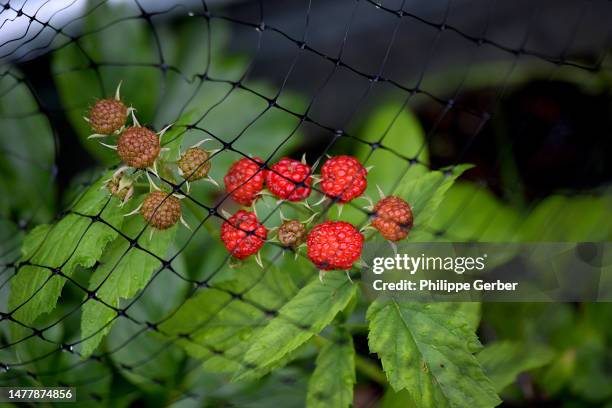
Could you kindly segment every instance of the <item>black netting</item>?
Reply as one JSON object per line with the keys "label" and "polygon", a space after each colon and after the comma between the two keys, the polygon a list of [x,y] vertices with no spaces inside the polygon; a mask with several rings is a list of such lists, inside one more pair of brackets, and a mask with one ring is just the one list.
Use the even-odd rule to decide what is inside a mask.
{"label": "black netting", "polygon": [[[570,78],[588,88],[609,75],[609,3],[603,1],[511,3],[451,0],[427,5],[403,1],[280,2],[276,1],[208,2],[48,1],[4,1],[0,17],[2,161],[7,180],[3,182],[2,233],[0,284],[0,372],[3,385],[70,385],[86,391],[78,399],[110,405],[128,403],[135,389],[117,386],[117,375],[132,380],[148,389],[176,387],[169,404],[191,399],[198,401],[215,394],[196,381],[177,384],[175,377],[190,378],[204,361],[218,356],[241,367],[245,363],[234,354],[194,340],[197,334],[236,303],[261,312],[255,327],[282,315],[277,312],[288,299],[260,303],[248,294],[270,275],[270,269],[305,253],[267,242],[262,273],[234,289],[217,278],[225,273],[240,273],[240,267],[230,268],[230,254],[207,258],[206,249],[216,237],[211,234],[227,216],[221,210],[231,205],[228,197],[211,186],[199,187],[149,172],[163,190],[185,196],[182,203],[191,230],[181,229],[168,257],[160,257],[139,243],[151,230],[147,227],[130,236],[106,218],[112,198],[93,214],[75,211],[84,190],[98,179],[100,168],[116,169],[120,164],[93,141],[84,141],[74,123],[97,98],[110,96],[121,79],[123,97],[135,107],[140,121],[158,129],[175,122],[171,136],[161,140],[165,147],[184,137],[183,146],[206,137],[216,151],[209,159],[219,181],[228,164],[239,158],[263,157],[263,171],[285,154],[300,156],[305,150],[310,165],[344,149],[354,152],[366,167],[378,154],[397,165],[392,174],[386,174],[388,195],[415,169],[442,169],[449,178],[458,164],[472,161],[488,136],[500,107],[530,74],[545,84]],[[20,259],[19,249],[24,235],[39,223],[56,221],[70,214],[89,220],[72,254],[91,230],[102,223],[129,244],[95,290],[88,289],[86,272],[64,273],[70,257],[60,265],[37,265],[29,259]],[[10,283],[26,265],[49,270],[44,286],[63,278],[66,282],[59,306],[38,325],[21,323],[7,304]],[[102,301],[96,293],[110,279],[124,256],[131,251],[142,251],[159,262],[144,288],[119,306]],[[78,325],[83,304],[97,302],[114,311],[114,318],[91,336],[112,325],[122,335],[83,359]],[[200,291],[213,289],[227,295],[210,317],[184,333],[164,333],[163,325]],[[425,126],[423,141],[409,152],[386,142],[397,118],[407,109],[417,110]],[[423,225],[423,231],[440,240],[477,241],[499,213],[481,213],[471,237],[453,232],[453,224],[474,197],[465,197],[445,225]],[[503,197],[516,188],[493,173],[507,157],[501,153],[465,173],[464,179],[478,182],[478,189],[490,190]],[[393,111],[379,133],[363,135],[358,126],[369,112],[383,102],[383,95],[391,95]],[[281,210],[307,219],[312,211],[298,204],[274,201],[260,218],[265,225],[274,225]],[[427,161],[421,152],[435,149],[455,125],[463,136],[454,141],[449,154],[435,154]],[[363,227],[371,214],[356,200],[343,208]],[[282,385],[294,388],[298,377],[289,368],[279,374]],[[586,161],[572,171],[575,180],[594,174]],[[295,285],[302,289],[317,273],[313,265],[309,274],[296,275]],[[501,142],[509,152],[525,140],[514,134]],[[321,221],[338,207],[331,199],[314,218]],[[178,343],[203,350],[189,353],[192,357],[176,357]],[[9,323],[25,328],[24,336],[15,340],[8,335]],[[163,359],[178,359],[176,373],[161,370]],[[205,400],[209,406],[241,406],[240,401]],[[298,330],[313,331],[308,325],[288,319]],[[29,343],[27,355],[16,355],[16,348]],[[529,134],[529,126],[517,126],[517,134]],[[474,95],[474,81],[487,91]],[[194,112],[187,123],[179,119],[188,111]],[[359,270],[353,270],[350,277],[358,283]],[[321,335],[334,341],[333,332]]]}

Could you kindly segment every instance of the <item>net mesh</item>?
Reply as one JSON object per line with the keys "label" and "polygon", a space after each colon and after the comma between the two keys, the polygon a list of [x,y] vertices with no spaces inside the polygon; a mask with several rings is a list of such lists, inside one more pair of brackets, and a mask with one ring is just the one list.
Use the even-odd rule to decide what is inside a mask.
{"label": "net mesh", "polygon": [[[153,365],[176,354],[177,342],[201,349],[202,359],[188,358],[180,370],[184,378],[197,370],[202,362],[217,355],[242,367],[244,361],[228,352],[194,340],[199,331],[210,330],[215,318],[236,303],[258,309],[263,317],[252,326],[264,325],[272,317],[284,318],[300,330],[309,332],[313,329],[278,312],[287,299],[281,299],[274,305],[259,303],[248,294],[270,274],[271,265],[278,265],[287,249],[270,242],[263,271],[236,291],[214,281],[228,266],[230,256],[203,262],[202,271],[186,271],[182,257],[196,258],[208,229],[226,219],[221,209],[229,197],[198,194],[188,190],[186,184],[161,175],[157,181],[165,190],[184,195],[192,230],[182,233],[167,257],[161,257],[138,243],[148,228],[131,237],[105,218],[111,199],[96,213],[88,214],[73,210],[83,195],[63,202],[62,198],[89,187],[96,178],[96,171],[70,185],[73,170],[91,165],[70,128],[70,116],[82,116],[93,99],[110,96],[119,79],[124,79],[124,98],[144,107],[143,116],[159,129],[195,107],[196,114],[161,144],[171,146],[175,140],[209,138],[217,150],[210,158],[213,169],[244,156],[250,159],[262,139],[273,138],[274,144],[268,151],[256,150],[267,170],[283,153],[306,149],[312,164],[344,145],[367,147],[359,158],[366,167],[376,155],[387,155],[402,163],[385,193],[389,194],[414,167],[434,168],[421,154],[450,116],[462,118],[468,134],[451,160],[438,163],[450,177],[453,167],[466,160],[512,84],[516,83],[525,61],[535,64],[546,79],[554,80],[570,72],[594,83],[611,69],[606,63],[610,35],[607,26],[595,23],[611,12],[608,2],[582,1],[559,7],[563,30],[552,33],[545,19],[550,4],[525,3],[516,24],[502,36],[497,26],[507,7],[494,2],[445,1],[425,9],[404,1],[298,2],[290,7],[280,2],[255,1],[242,3],[170,2],[47,2],[3,1],[0,16],[2,70],[0,74],[3,134],[2,152],[18,171],[17,180],[32,179],[34,187],[25,189],[24,204],[4,212],[0,279],[1,307],[0,379],[7,385],[39,384],[75,386],[84,390],[78,400],[104,404],[129,399],[132,389],[101,392],[117,372],[152,387],[174,387],[174,373],[155,372]],[[32,261],[18,256],[23,235],[40,222],[49,222],[55,212],[55,220],[70,214],[89,220],[72,254],[96,225],[104,224],[130,245],[94,291],[75,276],[63,272],[71,257],[59,265],[34,265],[51,271],[43,286],[63,278],[66,301],[40,325],[25,324],[14,316],[23,305],[9,310],[6,301],[11,281]],[[143,251],[160,264],[142,290],[118,307],[97,297],[97,291],[108,282],[123,257],[131,251]],[[121,321],[113,330],[125,333],[113,345],[84,358],[79,348],[78,320],[83,305],[95,301],[114,311],[114,318],[92,336]],[[422,145],[409,155],[385,141],[402,111],[426,102],[433,112]],[[163,323],[174,316],[192,296],[211,287],[228,295],[208,319],[180,334],[163,333]],[[398,102],[383,132],[365,138],[353,129],[362,115],[379,101],[383,93],[392,93]],[[497,62],[484,84],[492,89],[484,102],[464,98],[466,84],[473,80],[475,65],[489,59]],[[451,240],[476,240],[498,214],[483,214],[473,237],[453,237],[450,226],[424,228],[435,237]],[[179,302],[157,303],[157,313],[142,313],[142,307],[150,309],[150,298],[159,298],[172,281],[181,281]],[[308,210],[286,201],[273,204],[261,221],[267,225],[284,210],[310,215]],[[207,392],[182,384],[168,404],[186,400],[201,401]],[[468,25],[459,11],[471,6],[480,14],[479,24]],[[266,135],[257,127],[272,120],[279,117],[283,124]],[[361,226],[368,221],[369,212],[355,202],[345,205],[360,214]],[[26,328],[23,338],[9,339],[8,323]],[[437,75],[441,65],[457,65],[456,75],[443,78]],[[14,352],[18,345],[30,342],[33,354],[20,358]],[[282,383],[291,388],[296,380],[289,371],[283,372]],[[57,91],[71,83],[74,89],[69,99]],[[335,203],[329,201],[317,218],[323,219]],[[514,188],[494,186],[483,177],[479,188]],[[313,277],[305,273],[296,284],[301,288]],[[263,84],[258,78],[269,76],[275,85]],[[120,27],[127,27],[128,38],[120,38]],[[295,89],[308,97],[296,102]],[[461,57],[446,58],[456,48]],[[440,91],[439,81],[447,81],[446,91]],[[596,28],[600,30],[597,43],[592,42]],[[456,217],[460,217],[464,204],[457,206]],[[492,160],[494,167],[503,159],[502,155]],[[377,28],[363,31],[374,20]],[[202,106],[201,94],[211,95]],[[143,340],[154,333],[155,342]],[[224,42],[231,52],[220,50]],[[79,85],[84,78],[91,87]],[[190,27],[182,33],[182,22]],[[179,31],[183,47],[177,45]]]}

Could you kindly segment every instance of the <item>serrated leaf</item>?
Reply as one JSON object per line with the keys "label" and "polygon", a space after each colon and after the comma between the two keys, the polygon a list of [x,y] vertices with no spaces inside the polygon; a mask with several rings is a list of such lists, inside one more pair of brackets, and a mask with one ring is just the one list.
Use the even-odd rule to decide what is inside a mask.
{"label": "serrated leaf", "polygon": [[238,380],[249,377],[249,372],[255,368],[271,366],[287,354],[296,349],[328,325],[333,319],[348,303],[357,291],[357,286],[348,280],[344,274],[337,272],[326,273],[323,283],[315,280],[300,290],[297,295],[281,308],[276,316],[259,332],[246,353],[244,359],[244,368],[237,372],[233,379]]}
{"label": "serrated leaf", "polygon": [[475,333],[480,323],[481,317],[481,303],[477,302],[455,302],[456,308],[456,312],[463,314],[463,317],[468,324],[470,328]]}
{"label": "serrated leaf", "polygon": [[[222,280],[217,283],[215,279],[210,283],[213,287],[202,290],[187,301],[166,321],[159,327],[163,333],[174,336],[189,333],[190,340],[179,340],[179,344],[193,357],[203,360],[205,368],[212,371],[231,372],[241,368],[244,355],[249,347],[251,338],[256,337],[259,330],[264,327],[268,320],[265,310],[276,310],[291,299],[298,290],[289,274],[281,270],[275,265],[269,265],[263,270],[253,262],[246,261],[240,269],[238,278],[230,281]],[[259,376],[269,373],[269,368],[256,371]],[[238,293],[243,294],[241,299],[231,296]]]}
{"label": "serrated leaf", "polygon": [[[119,237],[112,244],[103,258],[99,267],[95,270],[90,279],[89,289],[94,290],[102,283],[101,287],[96,291],[96,296],[106,303],[119,308],[121,299],[128,299],[132,297],[145,287],[153,272],[162,265],[160,261],[151,254],[136,247],[130,248],[130,242],[123,237]],[[116,316],[116,312],[99,301],[89,300],[83,305],[81,327],[82,337],[81,350],[84,357],[91,355],[105,335],[109,332],[112,326],[112,321]],[[148,230],[140,236],[138,242],[139,246],[163,259],[166,255],[175,235],[177,225],[169,229],[161,231],[155,230],[151,236]],[[142,217],[136,216],[126,221],[122,230],[125,235],[134,238],[145,228],[146,223]]]}
{"label": "serrated leaf", "polygon": [[[93,221],[85,215],[95,216],[102,210],[101,218],[114,227],[119,228],[124,220],[117,200],[111,199],[106,191],[101,189],[104,177],[98,181],[89,187],[72,208],[72,212],[61,219],[57,224],[41,226],[32,230],[25,239],[22,249],[22,261],[28,261],[12,280],[9,301],[9,310],[18,309],[13,315],[16,320],[27,325],[31,324],[40,316],[54,309],[67,279],[59,275],[54,275],[51,269],[58,269],[69,278],[78,266],[90,268],[99,260],[106,245],[117,236],[117,232],[107,224]],[[13,336],[23,331],[19,326],[13,325]]]}
{"label": "serrated leaf", "polygon": [[353,388],[356,381],[355,368],[355,352],[352,337],[346,333],[340,338],[329,342],[322,347],[316,360],[316,367],[309,381],[306,403],[307,408],[338,408],[349,407],[353,401]]}
{"label": "serrated leaf", "polygon": [[430,219],[430,230],[445,230],[449,236],[441,239],[468,240],[477,240],[481,242],[506,242],[517,239],[517,227],[523,220],[517,209],[503,202],[488,189],[471,182],[459,182],[455,183],[447,192],[434,217]]}
{"label": "serrated leaf", "polygon": [[290,300],[299,290],[296,286],[290,275],[287,271],[280,269],[276,264],[266,264],[264,268],[259,267],[254,260],[244,261],[240,268],[240,272],[236,278],[229,281],[213,279],[211,285],[222,290],[227,290],[233,293],[244,293],[243,298],[257,305],[260,309],[273,310],[277,310]]}
{"label": "serrated leaf", "polygon": [[543,366],[550,362],[554,356],[554,352],[550,348],[540,345],[527,345],[520,342],[504,341],[499,341],[487,345],[483,350],[478,353],[477,357],[485,372],[494,385],[497,392],[500,392],[514,381],[518,374]]}
{"label": "serrated leaf", "polygon": [[377,300],[368,308],[367,317],[370,327],[369,340],[370,350],[378,354],[381,360],[389,382],[395,391],[406,389],[419,407],[426,408],[461,407],[480,408],[497,406],[500,402],[493,387],[473,353],[479,347],[479,342],[462,313],[454,313],[456,306],[450,303],[437,303],[431,304],[411,302],[402,302],[392,299],[384,301]]}
{"label": "serrated leaf", "polygon": [[449,169],[443,169],[440,171],[432,171],[418,177],[407,180],[400,185],[394,194],[406,200],[410,205],[413,211],[415,228],[423,227],[428,224],[430,220],[436,212],[444,197],[447,191],[458,177],[468,169],[473,166],[465,164],[455,166]]}

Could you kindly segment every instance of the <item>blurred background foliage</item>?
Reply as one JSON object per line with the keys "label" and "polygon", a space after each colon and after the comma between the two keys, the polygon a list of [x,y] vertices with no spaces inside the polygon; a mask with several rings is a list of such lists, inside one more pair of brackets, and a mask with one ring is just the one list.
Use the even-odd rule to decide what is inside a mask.
{"label": "blurred background foliage", "polygon": [[[0,83],[0,114],[1,261],[8,265],[16,259],[24,232],[41,223],[52,221],[101,170],[117,164],[115,155],[86,140],[89,130],[82,118],[96,98],[109,95],[120,80],[125,101],[136,107],[140,121],[160,130],[166,123],[177,123],[164,142],[177,149],[179,140],[185,148],[201,139],[203,132],[185,125],[197,121],[197,126],[219,137],[239,151],[276,159],[286,155],[316,157],[330,142],[287,111],[270,106],[265,99],[232,84],[249,74],[253,61],[248,55],[231,50],[232,25],[224,21],[187,18],[153,21],[155,34],[147,21],[125,10],[103,6],[84,18],[84,36],[36,59],[5,67]],[[471,115],[453,109],[439,121],[440,107],[435,101],[408,100],[393,90],[382,94],[346,130],[367,144],[342,136],[332,147],[332,154],[352,154],[372,167],[367,194],[376,198],[378,185],[386,194],[433,169],[465,162],[475,164],[450,188],[435,214],[417,224],[409,239],[416,241],[610,241],[612,237],[612,210],[610,150],[611,113],[610,78],[604,74],[565,69],[551,81],[539,65],[526,63],[516,67],[492,120],[476,133]],[[481,305],[478,333],[486,348],[477,355],[504,400],[504,406],[612,407],[612,305],[604,303],[560,304],[489,303]],[[70,384],[93,394],[91,405],[124,406],[177,406],[302,407],[316,352],[309,346],[297,351],[291,364],[257,381],[230,383],[226,372],[235,370],[229,362],[185,345],[163,348],[164,339],[154,335],[141,335],[127,347],[119,347],[141,329],[120,318],[102,345],[104,364],[87,364],[43,380],[45,385]],[[366,331],[358,324],[351,328],[357,353],[357,378],[354,406],[411,407],[410,395],[391,391],[378,364],[368,353]],[[193,279],[204,279],[222,262],[226,253],[217,236],[217,220],[206,222],[207,232],[196,232],[178,258],[178,272]],[[133,314],[144,321],[157,321],[186,298],[190,285],[168,274],[160,274],[134,306]],[[47,337],[66,343],[79,338],[79,317],[70,313],[81,301],[82,293],[69,285],[64,290],[61,305],[39,323],[60,321]],[[474,64],[457,102],[471,106],[491,99],[500,63]],[[262,76],[248,79],[249,87],[268,98],[277,96],[287,110],[303,113],[311,107],[304,92],[284,87],[278,96],[276,83]],[[276,294],[280,305],[298,289],[290,282],[303,282],[311,271],[308,265],[283,257],[265,277],[277,282],[292,277]],[[0,349],[0,361],[26,360],[52,350],[54,346],[34,337],[20,346]],[[224,268],[214,281],[232,288],[245,287],[262,272],[253,264],[240,271]],[[433,94],[451,96],[459,74],[452,67],[427,77]],[[204,313],[206,299],[195,299],[165,329],[179,331],[193,323],[194,315]],[[57,370],[74,359],[62,353],[19,369],[39,373]],[[248,335],[237,320],[236,337],[217,339],[214,332],[205,336],[224,350],[237,350]],[[220,181],[226,168],[240,155],[225,150],[213,159],[212,177]],[[213,206],[220,195],[212,185],[195,184],[191,195]],[[11,269],[5,266],[0,274],[0,310],[5,310]],[[363,213],[346,205],[342,218],[358,224],[365,222]],[[192,226],[206,216],[200,208],[190,206],[185,217]],[[367,305],[359,301],[346,322],[362,320]],[[190,240],[190,231],[179,230],[173,253]],[[134,370],[122,370],[125,358],[144,362]],[[75,279],[87,282],[88,270],[77,270]],[[23,384],[38,385],[36,377],[24,376]],[[192,390],[198,390],[199,399],[181,398]],[[216,140],[204,145],[212,150],[223,146]],[[0,340],[6,345],[10,336],[3,331]],[[268,210],[265,200],[259,205],[263,214]],[[196,359],[205,358],[204,371]],[[385,146],[374,150],[370,143]],[[160,51],[165,60],[157,62]]]}

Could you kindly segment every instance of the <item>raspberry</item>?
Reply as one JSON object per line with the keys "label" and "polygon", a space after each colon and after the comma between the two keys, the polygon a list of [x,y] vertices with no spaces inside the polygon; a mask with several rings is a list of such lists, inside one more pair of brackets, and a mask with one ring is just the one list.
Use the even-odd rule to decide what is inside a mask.
{"label": "raspberry", "polygon": [[295,248],[303,243],[305,240],[307,232],[306,228],[304,224],[296,220],[290,220],[285,222],[279,227],[278,234],[278,239],[281,244],[286,247],[290,247]]}
{"label": "raspberry", "polygon": [[362,194],[367,185],[367,171],[356,158],[349,156],[337,156],[328,160],[323,166],[321,170],[322,180],[321,186],[324,193],[331,198],[338,199],[339,203],[344,203],[348,202]]}
{"label": "raspberry", "polygon": [[261,158],[255,157],[254,159],[244,158],[235,162],[228,171],[224,178],[227,193],[231,195],[232,199],[238,203],[247,206],[251,205],[257,197],[258,193],[262,191],[266,174],[266,171],[261,169],[257,163],[262,163]]}
{"label": "raspberry", "polygon": [[372,226],[377,229],[384,238],[391,241],[397,241],[406,238],[413,225],[413,214],[410,205],[402,199],[396,196],[388,196],[379,201],[374,207],[374,211]]}
{"label": "raspberry", "polygon": [[227,250],[231,252],[233,256],[239,259],[243,259],[258,252],[267,237],[267,229],[259,222],[255,213],[243,210],[240,210],[221,225],[221,238]]}
{"label": "raspberry", "polygon": [[278,198],[285,199],[291,201],[300,201],[308,197],[311,192],[311,187],[310,166],[304,164],[300,161],[288,158],[282,158],[279,162],[272,166],[270,171],[268,171],[266,179],[266,184],[269,191]]}
{"label": "raspberry", "polygon": [[310,260],[321,270],[334,270],[338,269],[347,270],[351,268],[354,262],[360,258],[364,239],[362,234],[352,225],[346,222],[338,221],[328,221],[314,227],[308,235],[307,240],[307,254]]}
{"label": "raspberry", "polygon": [[141,215],[143,216],[152,227],[162,230],[170,228],[178,222],[181,216],[181,208],[179,199],[167,193],[159,191],[155,191],[147,195],[140,210]]}
{"label": "raspberry", "polygon": [[117,150],[119,156],[125,164],[132,167],[141,169],[149,167],[153,165],[160,152],[160,146],[159,139],[156,133],[149,129],[144,127],[128,127],[121,135],[118,141]]}
{"label": "raspberry", "polygon": [[186,150],[179,160],[178,162],[178,166],[182,173],[183,177],[189,181],[195,181],[206,177],[211,168],[211,164],[209,160],[209,152],[197,147],[193,147]]}
{"label": "raspberry", "polygon": [[110,179],[106,181],[106,187],[110,194],[118,199],[123,202],[127,202],[131,197],[134,191],[132,182],[129,178],[119,175],[114,176]]}
{"label": "raspberry", "polygon": [[89,122],[93,131],[98,134],[105,135],[111,134],[123,127],[127,119],[128,113],[128,109],[120,100],[112,99],[101,99],[96,102],[89,112]]}

